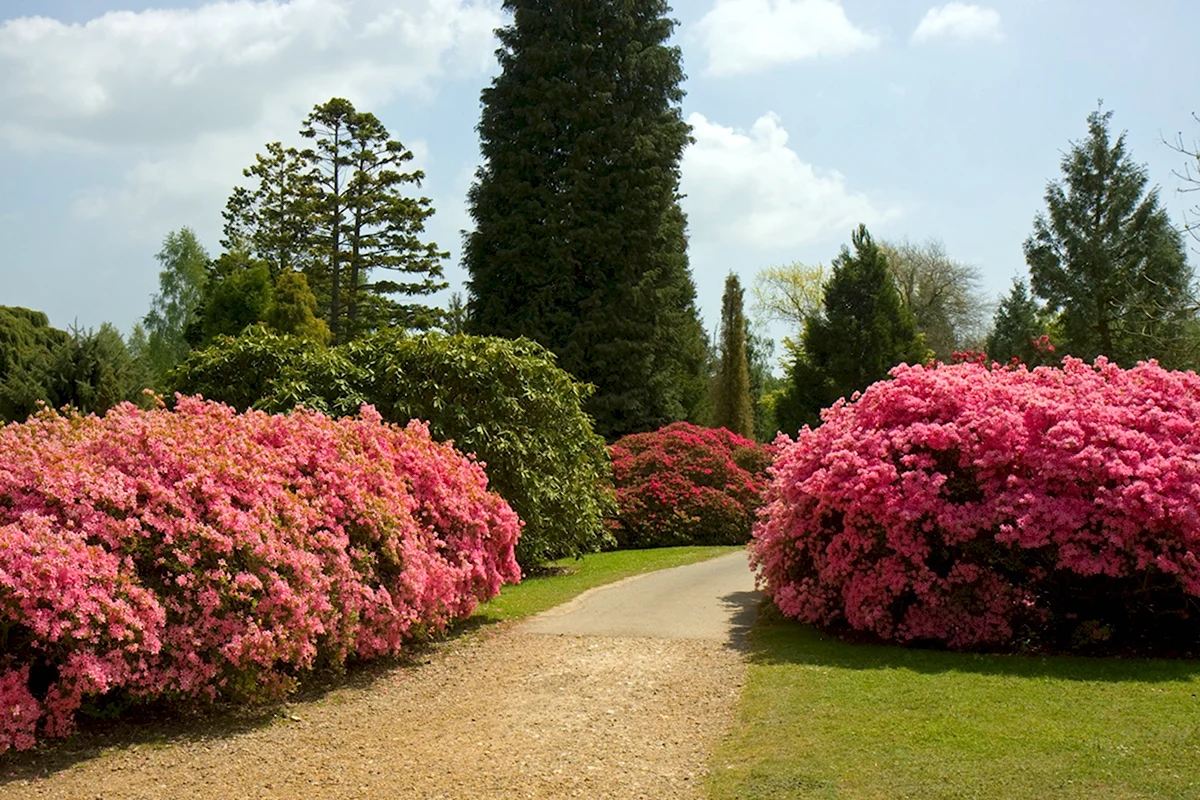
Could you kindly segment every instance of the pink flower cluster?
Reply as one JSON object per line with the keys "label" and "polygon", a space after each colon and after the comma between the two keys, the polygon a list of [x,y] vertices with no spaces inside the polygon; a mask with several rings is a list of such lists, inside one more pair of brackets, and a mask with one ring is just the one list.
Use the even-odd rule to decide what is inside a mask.
{"label": "pink flower cluster", "polygon": [[850,403],[840,402],[825,412],[819,429],[803,429],[794,443],[784,437],[751,549],[759,580],[784,614],[810,623],[865,632],[888,641],[934,643],[957,649],[1079,644],[1079,636],[1139,635],[1121,626],[1183,623],[1193,641],[1172,643],[1183,650],[1196,647],[1200,589],[1200,376],[1164,370],[1152,362],[1125,371],[1101,358],[1093,366],[1068,357],[1060,368],[987,365],[975,362],[932,366],[901,366]]}
{"label": "pink flower cluster", "polygon": [[703,428],[680,421],[653,432],[625,436],[611,446],[618,513],[614,531],[620,546],[635,548],[684,545],[739,544],[747,542],[762,497],[772,456],[770,448],[720,428]]}
{"label": "pink flower cluster", "polygon": [[308,411],[273,416],[183,397],[173,412],[120,405],[102,418],[43,414],[0,429],[0,750],[30,748],[38,737],[68,735],[82,703],[111,694],[137,699],[262,700],[284,696],[306,672],[398,652],[407,640],[463,616],[521,575],[513,554],[521,524],[506,502],[488,491],[483,468],[446,445],[435,443],[419,422],[403,428],[383,424],[374,409],[365,405],[359,417],[336,420]]}

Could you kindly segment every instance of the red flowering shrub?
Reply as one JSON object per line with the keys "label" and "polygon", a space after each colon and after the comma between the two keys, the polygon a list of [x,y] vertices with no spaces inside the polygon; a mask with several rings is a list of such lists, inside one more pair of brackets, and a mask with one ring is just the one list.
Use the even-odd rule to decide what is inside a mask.
{"label": "red flowering shrub", "polygon": [[637,548],[688,545],[740,544],[748,541],[755,514],[761,503],[771,457],[770,448],[720,428],[710,430],[679,421],[657,431],[625,436],[611,446],[618,513],[614,528],[620,547]]}
{"label": "red flowering shrub", "polygon": [[67,735],[82,704],[103,699],[252,701],[281,697],[314,667],[339,668],[347,661],[397,653],[408,639],[464,616],[520,574],[513,554],[520,523],[506,503],[488,490],[482,467],[432,439],[417,422],[403,429],[383,424],[372,407],[337,422],[311,411],[276,417],[181,397],[175,412],[119,406],[102,418],[47,413],[0,429],[0,750],[30,748],[38,737]]}
{"label": "red flowering shrub", "polygon": [[1061,368],[1002,367],[971,363],[932,367],[899,367],[852,403],[840,402],[823,414],[824,424],[782,445],[750,551],[761,582],[784,614],[809,623],[864,632],[888,641],[931,643],[958,649],[1028,646],[1089,651],[1195,653],[1200,641],[1200,377],[1145,364],[1124,371],[1100,358],[1093,367],[1068,357]]}

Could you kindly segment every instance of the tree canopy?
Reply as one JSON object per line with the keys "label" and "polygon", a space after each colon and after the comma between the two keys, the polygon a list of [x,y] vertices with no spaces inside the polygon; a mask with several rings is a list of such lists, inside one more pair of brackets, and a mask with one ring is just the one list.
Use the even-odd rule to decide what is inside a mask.
{"label": "tree canopy", "polygon": [[663,0],[636,4],[589,0],[573,3],[548,3],[543,0],[507,0],[503,6],[514,14],[512,23],[498,31],[500,72],[483,92],[479,131],[484,162],[468,195],[474,229],[464,237],[464,263],[469,273],[468,330],[481,334],[532,338],[555,352],[564,368],[598,388],[587,404],[601,432],[608,437],[655,428],[688,415],[706,395],[705,337],[695,309],[695,291],[686,256],[685,218],[679,206],[679,161],[691,135],[680,111],[682,74],[680,50],[667,44],[675,25]]}
{"label": "tree canopy", "polygon": [[186,356],[189,350],[188,333],[190,328],[199,324],[203,297],[208,278],[209,256],[192,229],[185,227],[167,234],[157,258],[161,266],[159,277],[159,291],[152,297],[150,309],[142,321],[147,337],[145,354],[156,388],[161,388],[165,383],[167,373]]}
{"label": "tree canopy", "polygon": [[1113,112],[1098,110],[1088,116],[1088,138],[1073,144],[1061,161],[1063,180],[1049,183],[1045,196],[1047,210],[1035,218],[1034,231],[1024,245],[1034,295],[1044,300],[1051,311],[1060,311],[1061,345],[1068,354],[1088,359],[1101,355],[1124,365],[1171,352],[1185,332],[1188,319],[1194,316],[1195,298],[1182,238],[1160,206],[1157,188],[1147,190],[1148,178],[1145,168],[1135,163],[1127,150],[1124,133],[1113,140],[1108,129]]}
{"label": "tree canopy", "polygon": [[790,366],[788,393],[776,407],[780,422],[790,433],[803,424],[817,425],[820,411],[841,397],[848,397],[887,376],[890,369],[900,363],[922,363],[929,355],[912,314],[902,301],[884,251],[875,243],[864,225],[852,233],[853,254],[845,245],[832,264],[832,273],[824,288],[821,312],[809,317],[802,336],[800,351]]}
{"label": "tree canopy", "polygon": [[918,331],[924,336],[925,344],[938,360],[949,363],[956,351],[979,345],[984,329],[984,302],[980,294],[980,276],[977,268],[950,258],[942,242],[932,239],[921,244],[905,240],[880,245],[886,255],[903,304],[913,315]]}
{"label": "tree canopy", "polygon": [[366,332],[390,327],[429,328],[439,320],[439,310],[416,300],[445,288],[442,263],[449,254],[423,239],[425,223],[434,212],[430,198],[409,195],[409,187],[419,187],[425,173],[407,168],[414,155],[391,135],[375,114],[359,111],[347,99],[335,98],[315,107],[300,127],[300,134],[312,143],[307,149],[286,148],[276,141],[243,174],[253,182],[248,186],[235,188],[226,205],[223,245],[231,252],[243,252],[255,262],[266,263],[272,283],[291,270],[303,273],[317,301],[318,316],[326,322],[332,339],[346,342]]}

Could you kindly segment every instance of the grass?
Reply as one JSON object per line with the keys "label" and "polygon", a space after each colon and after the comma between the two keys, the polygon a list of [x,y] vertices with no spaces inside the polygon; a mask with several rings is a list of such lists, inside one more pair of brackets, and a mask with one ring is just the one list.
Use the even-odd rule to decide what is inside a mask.
{"label": "grass", "polygon": [[748,800],[781,798],[860,799],[1058,798],[1107,800],[1130,798],[1200,798],[1200,661],[1178,661],[972,655],[847,643],[794,623],[765,607],[750,637],[751,661],[738,724],[715,753],[709,785],[710,797]]}
{"label": "grass", "polygon": [[550,564],[551,571],[562,570],[561,574],[527,577],[519,584],[505,587],[497,597],[479,607],[470,619],[482,624],[524,617],[557,606],[592,588],[653,571],[695,563],[743,549],[735,546],[709,547],[679,547],[607,552],[586,555],[579,559],[567,559]]}

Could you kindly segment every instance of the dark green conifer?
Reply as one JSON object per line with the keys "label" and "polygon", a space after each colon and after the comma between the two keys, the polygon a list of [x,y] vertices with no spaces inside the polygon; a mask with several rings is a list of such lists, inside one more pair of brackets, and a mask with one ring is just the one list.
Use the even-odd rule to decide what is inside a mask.
{"label": "dark green conifer", "polygon": [[750,379],[746,343],[746,325],[743,308],[743,291],[737,276],[731,273],[727,276],[723,298],[720,334],[720,358],[714,384],[714,425],[752,439],[755,433],[753,412],[750,393]]}
{"label": "dark green conifer", "polygon": [[475,229],[465,237],[464,260],[470,275],[469,328],[473,333],[533,338],[555,352],[566,369],[598,387],[588,404],[600,432],[609,437],[652,428],[689,415],[705,396],[705,338],[695,310],[695,290],[687,263],[684,215],[679,206],[679,161],[691,134],[680,113],[682,71],[679,50],[667,44],[674,27],[666,2],[507,0],[504,5],[514,16],[512,24],[498,31],[500,73],[482,93],[483,110],[479,128],[484,163],[468,196]]}
{"label": "dark green conifer", "polygon": [[1148,178],[1145,168],[1135,163],[1126,148],[1124,133],[1112,142],[1108,128],[1112,113],[1098,110],[1088,116],[1089,138],[1074,144],[1061,161],[1064,181],[1049,184],[1045,197],[1048,213],[1036,217],[1033,235],[1024,243],[1033,293],[1044,300],[1051,312],[1059,311],[1064,352],[1088,360],[1100,355],[1127,366],[1139,360],[1167,355],[1177,349],[1190,321],[1194,320],[1195,296],[1182,238],[1159,203],[1157,188],[1147,190]]}
{"label": "dark green conifer", "polygon": [[789,399],[781,405],[787,412],[780,420],[790,434],[801,424],[817,425],[820,411],[842,397],[849,399],[853,394],[886,377],[891,368],[901,363],[922,363],[928,355],[912,314],[902,303],[884,252],[875,244],[865,226],[861,226],[852,234],[853,254],[845,245],[833,264],[833,274],[825,286],[822,311],[808,320],[803,334],[801,351],[790,369]]}

